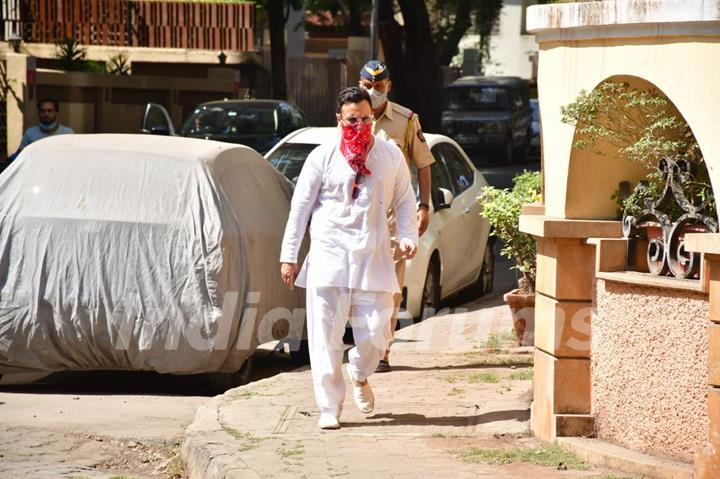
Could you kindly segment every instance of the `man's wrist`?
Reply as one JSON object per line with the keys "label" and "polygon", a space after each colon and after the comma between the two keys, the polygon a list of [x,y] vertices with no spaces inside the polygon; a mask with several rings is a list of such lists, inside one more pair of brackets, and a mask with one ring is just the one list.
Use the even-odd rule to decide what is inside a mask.
{"label": "man's wrist", "polygon": [[429,203],[419,202],[417,207],[418,211],[422,209],[428,210],[429,212]]}

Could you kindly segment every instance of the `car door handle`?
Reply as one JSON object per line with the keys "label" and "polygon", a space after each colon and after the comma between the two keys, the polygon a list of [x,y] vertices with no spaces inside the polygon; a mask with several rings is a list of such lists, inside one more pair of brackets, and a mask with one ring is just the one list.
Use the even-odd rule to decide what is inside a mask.
{"label": "car door handle", "polygon": [[467,215],[471,213],[471,212],[470,208],[465,208],[463,211],[463,215]]}

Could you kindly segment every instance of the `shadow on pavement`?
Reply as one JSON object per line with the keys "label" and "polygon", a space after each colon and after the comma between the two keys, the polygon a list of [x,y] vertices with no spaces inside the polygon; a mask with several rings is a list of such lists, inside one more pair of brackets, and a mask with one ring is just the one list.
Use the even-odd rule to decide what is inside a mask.
{"label": "shadow on pavement", "polygon": [[[509,365],[501,364],[474,364],[445,365],[441,366],[420,367],[401,365],[393,365],[393,371],[415,371],[419,372],[436,371],[456,370],[473,369],[513,369],[513,365],[516,368],[528,368],[532,367],[532,363],[524,364]],[[528,356],[528,361],[532,361],[532,356]]]}
{"label": "shadow on pavement", "polygon": [[[508,421],[513,420],[521,422],[528,421],[530,417],[530,409],[523,409],[521,410],[495,411],[469,417],[467,416],[452,416],[430,417],[421,414],[413,413],[398,414],[390,413],[386,413],[367,416],[367,422],[348,422],[342,421],[342,428],[358,427],[389,426],[444,426],[465,427],[500,421]],[[372,421],[377,419],[381,419],[381,421]]]}

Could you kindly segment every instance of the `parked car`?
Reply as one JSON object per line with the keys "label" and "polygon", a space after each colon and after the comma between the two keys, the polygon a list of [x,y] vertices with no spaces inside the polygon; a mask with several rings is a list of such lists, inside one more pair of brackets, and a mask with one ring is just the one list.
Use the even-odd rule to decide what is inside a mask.
{"label": "parked car", "polygon": [[219,390],[245,380],[255,346],[292,334],[302,338],[304,298],[299,291],[289,291],[280,280],[277,261],[290,205],[292,185],[256,152],[245,146],[187,138],[105,134],[56,136],[31,144],[0,177],[0,373],[3,383],[18,373],[75,370],[145,370],[177,374],[214,373],[209,377]]}
{"label": "parked car", "polygon": [[[432,184],[430,223],[427,231],[420,239],[419,250],[415,258],[408,262],[403,289],[403,310],[400,317],[422,318],[427,314],[438,309],[442,298],[471,287],[478,296],[492,292],[494,268],[494,259],[489,222],[479,215],[481,207],[476,198],[487,183],[456,142],[445,136],[433,134],[424,134],[436,162],[431,166]],[[315,127],[296,131],[285,138],[264,156],[292,181],[296,182],[306,158],[313,149],[321,143],[335,139],[338,133],[336,128],[319,128]],[[414,186],[417,193],[416,180]]]}
{"label": "parked car", "polygon": [[147,105],[141,128],[142,132],[162,135],[181,136],[214,140],[245,145],[250,147],[263,154],[289,133],[298,129],[307,127],[309,123],[304,113],[296,106],[289,102],[273,100],[225,100],[204,103],[197,106],[177,132],[165,108],[159,104],[151,103]]}
{"label": "parked car", "polygon": [[530,99],[529,103],[532,110],[533,117],[532,120],[532,133],[531,148],[531,152],[535,154],[539,153],[540,143],[540,137],[541,131],[540,131],[539,108],[539,103],[537,99]]}
{"label": "parked car", "polygon": [[445,89],[444,106],[442,117],[442,132],[451,137],[467,151],[488,151],[496,155],[503,163],[508,164],[516,159],[522,161],[527,159],[532,139],[532,111],[529,104],[527,81],[517,77],[498,77],[466,76],[453,82]]}

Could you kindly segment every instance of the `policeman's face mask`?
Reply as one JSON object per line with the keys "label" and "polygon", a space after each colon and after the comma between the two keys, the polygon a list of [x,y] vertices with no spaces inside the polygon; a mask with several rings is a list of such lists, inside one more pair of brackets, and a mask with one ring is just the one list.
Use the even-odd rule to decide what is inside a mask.
{"label": "policeman's face mask", "polygon": [[377,109],[381,107],[387,100],[387,92],[381,91],[376,90],[375,88],[370,88],[368,92],[370,96],[372,108]]}
{"label": "policeman's face mask", "polygon": [[371,105],[373,109],[378,109],[384,105],[387,100],[387,96],[390,89],[390,81],[379,81],[374,83],[364,80],[361,82],[361,86],[367,90],[371,99]]}

